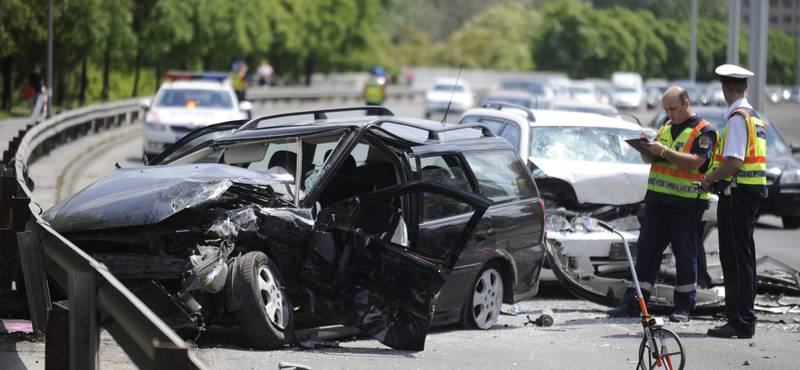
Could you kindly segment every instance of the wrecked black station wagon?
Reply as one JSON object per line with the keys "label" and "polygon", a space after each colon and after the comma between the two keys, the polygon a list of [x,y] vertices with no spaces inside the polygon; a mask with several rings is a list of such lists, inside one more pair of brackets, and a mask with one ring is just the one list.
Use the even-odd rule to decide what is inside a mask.
{"label": "wrecked black station wagon", "polygon": [[512,147],[481,124],[453,126],[426,120],[394,117],[388,109],[379,108],[380,116],[353,116],[364,108],[343,108],[282,114],[209,126],[191,133],[143,167],[116,170],[49,210],[44,216],[51,226],[106,266],[172,328],[190,338],[209,325],[239,326],[250,347],[275,349],[291,341],[296,318],[314,315],[361,331],[396,349],[422,350],[429,326],[458,323],[463,327],[489,329],[496,322],[502,303],[512,303],[535,296],[544,259],[544,207],[529,171]]}

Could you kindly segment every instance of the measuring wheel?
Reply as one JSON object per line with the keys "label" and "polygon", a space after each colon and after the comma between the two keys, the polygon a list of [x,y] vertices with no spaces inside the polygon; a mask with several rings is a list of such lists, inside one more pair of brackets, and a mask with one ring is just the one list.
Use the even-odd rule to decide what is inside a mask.
{"label": "measuring wheel", "polygon": [[[637,369],[648,370],[654,369],[679,370],[684,369],[686,355],[682,344],[679,337],[673,332],[667,329],[661,328],[653,328],[650,332],[652,338],[644,337],[640,345],[639,352],[639,361]],[[653,342],[657,350],[658,357],[654,359]]]}

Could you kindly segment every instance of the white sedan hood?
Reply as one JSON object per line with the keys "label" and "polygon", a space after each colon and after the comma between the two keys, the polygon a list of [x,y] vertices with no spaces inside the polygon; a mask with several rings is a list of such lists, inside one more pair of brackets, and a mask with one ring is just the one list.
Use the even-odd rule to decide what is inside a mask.
{"label": "white sedan hood", "polygon": [[580,203],[619,205],[631,204],[643,201],[645,195],[650,166],[645,164],[604,163],[598,162],[578,162],[559,160],[536,158],[531,157],[530,160],[549,177],[557,178],[565,181],[572,185]]}
{"label": "white sedan hood", "polygon": [[235,119],[240,119],[241,114],[232,109],[199,109],[171,108],[157,108],[155,111],[159,116],[161,123],[170,124],[178,124],[199,127]]}

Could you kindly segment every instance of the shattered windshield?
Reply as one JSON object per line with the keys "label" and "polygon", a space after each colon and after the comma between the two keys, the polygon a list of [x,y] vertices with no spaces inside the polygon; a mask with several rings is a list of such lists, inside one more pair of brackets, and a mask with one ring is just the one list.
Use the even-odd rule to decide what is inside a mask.
{"label": "shattered windshield", "polygon": [[639,164],[644,163],[638,152],[623,140],[637,138],[640,131],[627,129],[577,126],[552,126],[550,127],[532,127],[530,146],[530,157],[582,162],[595,162]]}

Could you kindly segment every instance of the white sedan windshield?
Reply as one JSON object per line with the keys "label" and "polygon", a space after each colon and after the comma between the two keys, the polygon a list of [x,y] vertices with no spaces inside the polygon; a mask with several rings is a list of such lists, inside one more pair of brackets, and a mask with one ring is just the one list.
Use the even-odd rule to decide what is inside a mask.
{"label": "white sedan windshield", "polygon": [[639,138],[639,131],[626,129],[594,127],[570,126],[531,127],[530,157],[539,158],[581,162],[594,162],[639,164],[644,163],[637,151],[623,140]]}
{"label": "white sedan windshield", "polygon": [[156,105],[158,107],[165,107],[174,108],[178,107],[195,108],[233,109],[233,102],[230,94],[224,91],[193,89],[169,89],[164,91]]}

